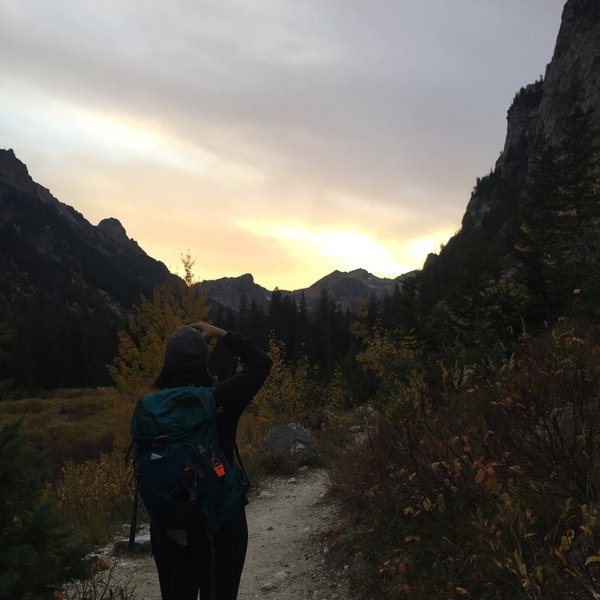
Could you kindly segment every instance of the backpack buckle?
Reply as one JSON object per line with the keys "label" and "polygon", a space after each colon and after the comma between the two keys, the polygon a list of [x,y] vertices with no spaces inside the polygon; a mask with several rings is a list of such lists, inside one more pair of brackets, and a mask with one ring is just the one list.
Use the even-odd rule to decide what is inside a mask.
{"label": "backpack buckle", "polygon": [[162,435],[164,436],[159,436],[153,439],[153,445],[154,449],[159,450],[166,450],[170,444],[171,440],[168,436]]}

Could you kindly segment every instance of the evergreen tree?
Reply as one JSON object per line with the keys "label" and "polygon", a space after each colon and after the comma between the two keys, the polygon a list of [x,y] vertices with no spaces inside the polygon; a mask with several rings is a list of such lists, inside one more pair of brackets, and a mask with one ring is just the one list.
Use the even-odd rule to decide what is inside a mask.
{"label": "evergreen tree", "polygon": [[241,331],[247,331],[249,324],[249,310],[248,301],[245,293],[243,291],[239,299],[238,310],[238,314],[237,316],[238,324],[237,328]]}
{"label": "evergreen tree", "polygon": [[239,320],[236,315],[234,311],[230,308],[228,308],[224,320],[215,322],[220,323],[224,323],[223,327],[227,330],[232,330],[234,331],[238,329],[239,324]]}
{"label": "evergreen tree", "polygon": [[583,89],[580,84],[576,84],[569,94],[570,108],[565,117],[561,130],[561,138],[558,146],[559,154],[559,164],[562,180],[560,191],[564,204],[564,236],[563,245],[565,250],[564,265],[570,287],[566,292],[571,292],[575,289],[581,289],[583,303],[589,308],[597,306],[597,296],[600,286],[600,152],[596,142],[600,137],[593,120],[593,109],[585,107]]}
{"label": "evergreen tree", "polygon": [[0,322],[0,399],[6,398],[15,380],[9,375],[12,371],[11,364],[11,359],[9,354],[5,349],[11,341],[15,338],[16,334],[6,322]]}
{"label": "evergreen tree", "polygon": [[44,480],[39,458],[26,447],[26,442],[20,431],[19,422],[0,428],[0,454],[3,458],[0,463],[0,600],[36,600],[50,597],[53,587],[70,578],[83,575],[85,568],[83,560],[87,549],[56,510],[51,502],[44,498],[43,490]]}
{"label": "evergreen tree", "polygon": [[247,333],[250,338],[254,340],[262,347],[266,347],[268,342],[268,334],[266,324],[266,316],[262,308],[257,303],[256,299],[253,299],[250,304],[249,321]]}
{"label": "evergreen tree", "polygon": [[524,280],[534,299],[533,323],[555,318],[570,311],[574,299],[573,290],[581,290],[583,303],[593,311],[600,285],[600,154],[595,142],[599,135],[593,125],[592,110],[585,107],[582,91],[580,85],[575,85],[568,95],[568,109],[559,123],[558,142],[552,145],[542,136],[538,142],[535,155],[531,160],[521,215],[520,233],[515,247],[521,263]]}
{"label": "evergreen tree", "polygon": [[287,360],[295,360],[300,354],[300,348],[302,344],[300,340],[300,333],[298,329],[298,309],[294,300],[288,295],[284,295],[282,291],[277,288],[271,294],[268,313],[267,326],[268,331],[274,333],[277,338],[282,341],[285,349]]}
{"label": "evergreen tree", "polygon": [[276,287],[271,294],[268,310],[268,327],[270,331],[281,331],[283,328],[283,321],[284,319],[282,303],[283,305],[283,293]]}
{"label": "evergreen tree", "polygon": [[535,326],[548,320],[552,311],[551,306],[559,302],[550,298],[563,298],[564,290],[558,290],[558,271],[562,263],[561,256],[561,222],[562,201],[560,190],[562,178],[558,165],[558,151],[542,136],[538,141],[534,154],[530,161],[528,180],[525,189],[523,205],[521,211],[521,222],[516,241],[515,248],[520,260],[524,282],[533,297],[532,310],[527,319]]}

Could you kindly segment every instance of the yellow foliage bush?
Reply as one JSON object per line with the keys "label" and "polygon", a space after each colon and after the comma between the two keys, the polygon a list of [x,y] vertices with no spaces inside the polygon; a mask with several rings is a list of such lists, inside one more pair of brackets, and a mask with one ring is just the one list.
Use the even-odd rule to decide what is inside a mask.
{"label": "yellow foliage bush", "polygon": [[126,330],[119,331],[118,336],[119,343],[117,355],[108,367],[109,372],[118,390],[133,397],[137,397],[150,390],[152,383],[159,374],[162,364],[166,340],[173,331],[184,324],[205,319],[209,311],[203,295],[198,294],[195,286],[191,285],[191,274],[186,270],[186,286],[180,285],[174,282],[168,282],[155,289],[150,299],[143,297],[139,305],[134,307]]}
{"label": "yellow foliage bush", "polygon": [[340,446],[347,442],[348,415],[345,408],[352,404],[350,394],[341,372],[337,371],[331,382],[325,384],[318,381],[316,369],[305,357],[301,358],[293,365],[285,360],[285,347],[281,341],[272,336],[269,342],[268,354],[274,362],[269,377],[248,408],[242,415],[238,429],[238,443],[249,471],[256,471],[259,478],[263,473],[289,473],[296,465],[286,464],[282,458],[265,455],[263,448],[264,439],[268,429],[276,425],[296,422],[317,430],[322,444]]}
{"label": "yellow foliage bush", "polygon": [[61,478],[55,489],[59,508],[75,524],[90,535],[94,542],[105,540],[107,535],[111,534],[111,526],[129,520],[133,496],[132,475],[130,466],[125,462],[125,455],[122,450],[116,449],[109,453],[102,454],[99,459],[91,460],[78,464],[72,461],[67,461],[62,468]]}
{"label": "yellow foliage bush", "polygon": [[136,400],[143,394],[149,392],[162,367],[166,342],[171,333],[185,323],[190,323],[207,318],[209,310],[204,295],[199,294],[193,280],[191,269],[194,263],[189,253],[182,259],[185,275],[185,284],[172,281],[164,284],[154,290],[151,298],[142,297],[139,305],[134,307],[129,319],[127,328],[118,332],[118,351],[111,364],[107,368],[116,387],[122,394],[125,399],[113,404],[113,413],[116,425],[115,434],[116,447],[125,447],[128,443],[130,435],[129,424]]}
{"label": "yellow foliage bush", "polygon": [[250,408],[250,413],[256,418],[258,423],[269,424],[287,423],[294,421],[309,423],[314,420],[322,409],[324,403],[318,392],[315,370],[309,363],[307,357],[302,357],[293,365],[286,362],[285,357],[285,348],[284,343],[274,337],[270,337],[268,353],[273,362],[269,377],[254,399]]}
{"label": "yellow foliage bush", "polygon": [[270,374],[265,384],[254,398],[250,405],[242,415],[238,428],[238,444],[244,456],[254,456],[262,450],[264,438],[268,429],[274,425],[296,421],[305,421],[307,410],[304,403],[309,396],[309,391],[312,386],[310,379],[310,368],[306,360],[301,360],[298,365],[290,365],[284,360],[285,350],[283,343],[272,336],[269,343],[268,353],[273,362]]}
{"label": "yellow foliage bush", "polygon": [[415,346],[416,342],[412,336],[399,334],[385,329],[377,322],[369,331],[363,323],[356,322],[353,327],[354,334],[363,341],[364,349],[356,355],[356,361],[364,370],[373,374],[377,377],[379,383],[377,396],[373,400],[380,406],[386,406],[403,396],[405,392],[413,387],[414,382],[420,378],[420,369]]}

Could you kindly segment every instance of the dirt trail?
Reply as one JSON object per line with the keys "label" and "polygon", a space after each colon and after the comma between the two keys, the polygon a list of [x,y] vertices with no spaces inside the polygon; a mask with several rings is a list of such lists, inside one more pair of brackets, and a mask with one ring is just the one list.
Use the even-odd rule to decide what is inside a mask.
{"label": "dirt trail", "polygon": [[[335,517],[335,508],[325,498],[327,475],[322,469],[304,471],[292,478],[271,480],[263,489],[252,497],[247,509],[249,529],[249,546],[238,599],[245,600],[264,598],[271,600],[346,600],[351,598],[347,569],[331,570],[325,563],[326,545],[319,541],[320,535],[330,526]],[[115,566],[114,575],[120,582],[130,578],[139,600],[160,600],[157,578],[152,557],[145,556],[138,558],[121,558],[113,559]]]}

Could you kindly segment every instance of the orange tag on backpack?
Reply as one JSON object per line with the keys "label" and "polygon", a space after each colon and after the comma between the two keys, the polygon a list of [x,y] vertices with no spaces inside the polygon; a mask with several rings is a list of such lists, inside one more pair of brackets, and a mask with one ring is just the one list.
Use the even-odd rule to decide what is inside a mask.
{"label": "orange tag on backpack", "polygon": [[212,461],[214,471],[219,478],[224,476],[225,474],[225,469],[223,465],[219,460],[218,458],[214,457]]}

